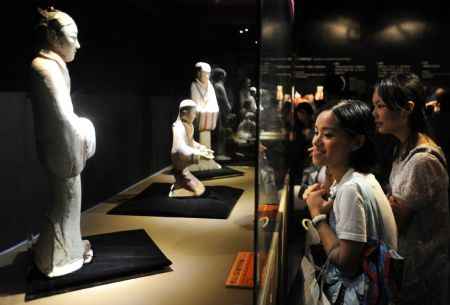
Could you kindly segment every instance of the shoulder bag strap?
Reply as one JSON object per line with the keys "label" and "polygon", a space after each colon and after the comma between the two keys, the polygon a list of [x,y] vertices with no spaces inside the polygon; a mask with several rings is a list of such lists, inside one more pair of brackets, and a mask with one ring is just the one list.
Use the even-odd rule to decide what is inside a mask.
{"label": "shoulder bag strap", "polygon": [[[363,179],[357,178],[352,180],[357,184],[358,188],[363,196],[363,198],[368,199],[364,203],[366,219],[367,223],[366,224],[366,229],[373,225],[376,229],[377,234],[382,235],[376,237],[384,239],[384,226],[381,222],[382,216],[380,209],[373,194],[367,191],[366,192],[365,182],[361,180]],[[373,236],[367,236],[367,238],[371,238]],[[372,215],[369,214],[372,212]]]}
{"label": "shoulder bag strap", "polygon": [[428,153],[436,157],[441,164],[448,173],[448,171],[447,164],[440,154],[436,151],[428,147],[421,147],[417,149],[416,149],[413,154],[411,154],[406,160],[405,158],[405,162],[409,161],[416,153]]}

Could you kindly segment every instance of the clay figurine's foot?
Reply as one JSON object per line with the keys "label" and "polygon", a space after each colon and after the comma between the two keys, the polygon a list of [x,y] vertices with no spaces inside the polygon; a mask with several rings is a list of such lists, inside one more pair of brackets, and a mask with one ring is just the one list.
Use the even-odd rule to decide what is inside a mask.
{"label": "clay figurine's foot", "polygon": [[89,241],[87,240],[82,240],[84,248],[83,253],[83,263],[86,264],[90,263],[92,261],[93,255],[93,250],[91,249],[91,245]]}
{"label": "clay figurine's foot", "polygon": [[192,197],[199,196],[203,194],[205,190],[205,187],[201,184],[197,187],[199,188],[194,191],[183,188],[180,187],[175,184],[173,185],[172,186],[169,195],[169,197]]}

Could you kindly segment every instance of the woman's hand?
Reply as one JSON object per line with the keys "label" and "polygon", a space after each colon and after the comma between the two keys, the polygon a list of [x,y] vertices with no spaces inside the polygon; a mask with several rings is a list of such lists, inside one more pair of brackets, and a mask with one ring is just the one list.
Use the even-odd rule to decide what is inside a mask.
{"label": "woman's hand", "polygon": [[312,217],[322,214],[326,214],[331,208],[333,204],[333,199],[326,200],[322,197],[326,197],[324,195],[328,193],[328,189],[321,184],[316,183],[316,184],[310,186],[304,191],[303,198],[307,205],[309,210]]}
{"label": "woman's hand", "polygon": [[397,226],[399,232],[403,232],[408,225],[411,220],[414,213],[414,210],[408,207],[399,199],[393,196],[392,194],[388,193],[387,196],[388,199],[395,218]]}

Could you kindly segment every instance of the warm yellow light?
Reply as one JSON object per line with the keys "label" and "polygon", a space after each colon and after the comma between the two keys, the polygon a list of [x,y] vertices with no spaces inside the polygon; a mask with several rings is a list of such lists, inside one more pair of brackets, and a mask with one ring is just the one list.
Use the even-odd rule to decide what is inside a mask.
{"label": "warm yellow light", "polygon": [[283,99],[283,86],[281,85],[277,85],[277,99],[278,101],[282,101]]}
{"label": "warm yellow light", "polygon": [[380,39],[381,41],[398,42],[403,42],[412,39],[418,39],[422,34],[425,29],[426,25],[424,22],[418,21],[408,21],[404,22],[401,22],[389,25],[377,34],[377,39]]}

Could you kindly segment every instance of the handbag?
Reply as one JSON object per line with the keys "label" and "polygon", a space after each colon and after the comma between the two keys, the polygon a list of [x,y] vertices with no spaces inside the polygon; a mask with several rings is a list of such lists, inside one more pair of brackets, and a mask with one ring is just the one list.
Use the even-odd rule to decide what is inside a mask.
{"label": "handbag", "polygon": [[382,239],[370,239],[368,243],[369,245],[364,252],[363,255],[362,269],[366,276],[366,282],[364,298],[364,304],[372,305],[381,304],[398,304],[400,301],[400,293],[403,270],[404,259],[394,250],[388,250]]}
{"label": "handbag", "polygon": [[[401,299],[400,293],[403,274],[404,258],[392,249],[388,249],[382,238],[378,237],[369,237],[367,244],[363,253],[362,262],[362,269],[365,275],[365,285],[364,300],[363,304],[367,305],[388,304],[398,304]],[[375,199],[371,193],[367,192],[362,181],[354,179],[360,191],[368,198],[366,206],[366,218],[369,224],[375,226],[377,232],[381,232],[384,237],[384,227],[381,222],[381,212]],[[372,211],[373,217],[369,217],[368,210]]]}
{"label": "handbag", "polygon": [[[314,263],[319,263],[320,258],[313,254],[313,246],[319,247],[320,243],[320,239],[317,232],[309,219],[305,219],[301,222],[307,231],[305,243],[305,256],[302,261],[302,267],[309,268],[304,260],[309,258],[309,263],[313,266],[313,270],[321,270],[316,280],[321,282],[321,285],[314,289],[310,287],[312,279],[308,278],[308,274],[304,270],[305,282],[305,301],[320,302],[317,296],[317,292],[319,297],[323,294],[323,287],[324,277],[331,279],[333,282],[327,282],[330,288],[334,287],[334,304],[358,303],[366,305],[397,304],[401,301],[400,294],[403,271],[404,259],[394,250],[387,248],[382,238],[368,238],[367,243],[362,256],[362,266],[363,274],[350,281],[341,279],[336,268],[330,264],[331,252],[328,256],[324,265],[319,268]],[[372,194],[365,191],[363,182],[355,181],[358,187],[365,195],[364,197],[369,199],[366,205],[366,212],[367,226],[375,226],[377,232],[384,232],[381,222],[381,212]],[[347,285],[351,285],[352,289],[347,289]],[[330,271],[332,275],[329,278],[327,275]],[[372,214],[369,218],[369,209]]]}
{"label": "handbag", "polygon": [[[301,221],[302,225],[306,231],[305,246],[305,253],[301,262],[301,269],[303,273],[304,285],[304,298],[302,304],[307,305],[329,305],[330,303],[323,292],[323,279],[321,279],[321,266],[325,265],[327,258],[326,254],[320,241],[320,237],[311,220],[306,218]],[[321,262],[324,258],[325,262]]]}
{"label": "handbag", "polygon": [[302,220],[302,225],[306,231],[305,244],[305,255],[315,266],[319,267],[324,265],[327,259],[327,255],[320,241],[320,238],[316,229],[313,224],[311,220],[306,218]]}
{"label": "handbag", "polygon": [[301,263],[301,269],[303,274],[304,284],[304,289],[303,300],[302,304],[307,305],[331,305],[328,299],[323,291],[323,280],[319,283],[320,279],[316,278],[317,268],[306,256],[303,256]]}

